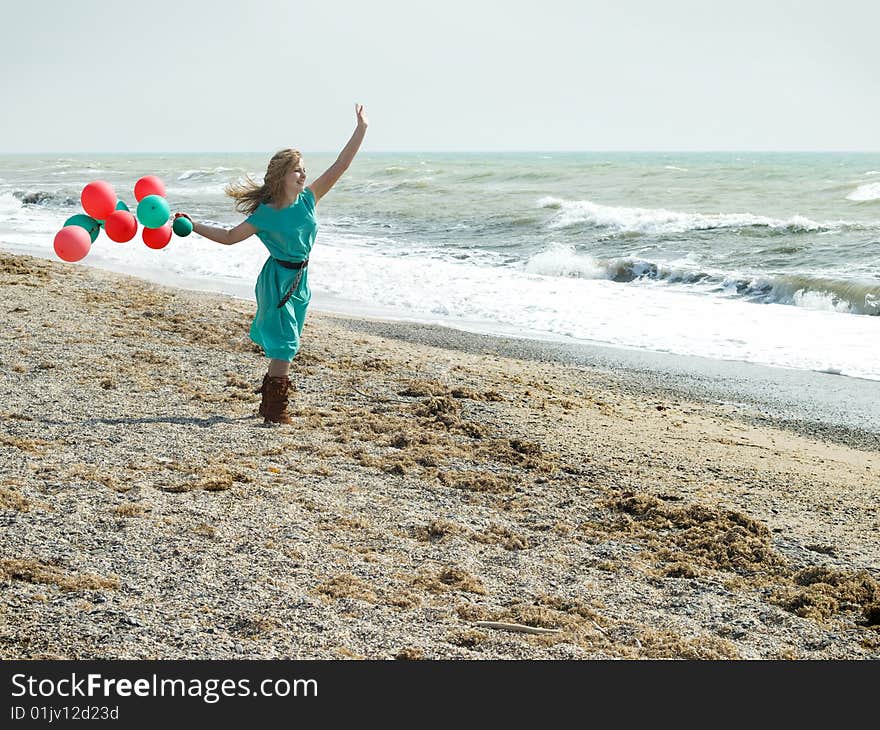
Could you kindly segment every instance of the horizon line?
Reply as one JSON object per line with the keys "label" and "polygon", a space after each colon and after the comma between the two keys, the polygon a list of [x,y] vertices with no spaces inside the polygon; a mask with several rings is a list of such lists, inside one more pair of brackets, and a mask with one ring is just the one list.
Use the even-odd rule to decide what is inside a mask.
{"label": "horizon line", "polygon": [[[488,149],[465,148],[461,149],[397,149],[361,150],[360,155],[379,154],[570,154],[876,154],[880,153],[880,148],[876,149],[697,149],[691,150],[677,149]],[[8,156],[25,155],[232,155],[266,154],[267,150],[197,150],[175,151],[90,150],[73,152],[69,151],[49,150],[8,151],[0,150],[0,155]],[[325,155],[338,154],[338,149],[328,150],[310,150],[308,154]]]}

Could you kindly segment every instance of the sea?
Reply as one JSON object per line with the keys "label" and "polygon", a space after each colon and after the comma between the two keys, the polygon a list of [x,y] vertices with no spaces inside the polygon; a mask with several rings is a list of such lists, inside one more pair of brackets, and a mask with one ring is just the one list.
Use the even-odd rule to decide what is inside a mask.
{"label": "sea", "polygon": [[[814,371],[880,381],[880,153],[596,153],[574,152],[460,153],[362,153],[318,207],[319,233],[309,262],[313,308],[337,313],[434,324],[474,332],[553,341],[598,344]],[[119,198],[135,209],[134,184],[143,175],[156,175],[165,182],[170,209],[188,213],[197,221],[231,227],[242,220],[223,187],[247,175],[260,180],[273,149],[264,153],[64,155],[0,155],[0,249],[54,259],[53,238],[67,218],[81,211],[81,189],[94,179],[110,182]],[[84,260],[64,266],[91,266],[138,276],[161,283],[253,299],[253,285],[267,254],[257,237],[226,247],[192,234],[156,251],[145,246],[138,235],[131,243],[114,243],[102,231]],[[310,180],[332,163],[336,155],[303,154]]]}

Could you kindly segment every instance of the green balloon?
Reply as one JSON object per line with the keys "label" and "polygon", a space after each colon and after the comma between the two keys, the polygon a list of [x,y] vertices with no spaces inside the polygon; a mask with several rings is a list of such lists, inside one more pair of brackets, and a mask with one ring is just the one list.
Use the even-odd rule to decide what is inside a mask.
{"label": "green balloon", "polygon": [[162,197],[158,195],[147,195],[139,203],[137,207],[137,218],[146,228],[161,228],[168,220],[170,216],[170,209],[166,200]]}
{"label": "green balloon", "polygon": [[84,228],[89,234],[93,244],[97,238],[101,227],[101,222],[85,214],[76,214],[65,221],[64,226],[75,225]]}
{"label": "green balloon", "polygon": [[173,221],[172,228],[174,233],[181,237],[187,237],[193,230],[193,225],[190,220],[182,216],[180,216]]}
{"label": "green balloon", "polygon": [[118,210],[130,211],[130,210],[126,203],[120,199],[118,201],[115,209]]}

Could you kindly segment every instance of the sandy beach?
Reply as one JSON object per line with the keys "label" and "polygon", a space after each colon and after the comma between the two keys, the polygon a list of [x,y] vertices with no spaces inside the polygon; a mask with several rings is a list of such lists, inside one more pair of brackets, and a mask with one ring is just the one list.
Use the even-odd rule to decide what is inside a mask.
{"label": "sandy beach", "polygon": [[0,658],[81,659],[446,659],[880,659],[880,462],[879,383],[823,374],[471,335],[450,330],[311,312],[294,367],[293,427],[266,426],[255,416],[265,361],[247,337],[253,302],[175,289],[79,265],[0,253],[2,397],[0,401]]}

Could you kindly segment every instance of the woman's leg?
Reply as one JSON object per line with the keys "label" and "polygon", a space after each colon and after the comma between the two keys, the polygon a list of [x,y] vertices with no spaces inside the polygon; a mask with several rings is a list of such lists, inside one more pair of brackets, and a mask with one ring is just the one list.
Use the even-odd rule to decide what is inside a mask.
{"label": "woman's leg", "polygon": [[272,358],[269,360],[268,373],[269,377],[274,377],[285,378],[289,376],[290,361]]}

